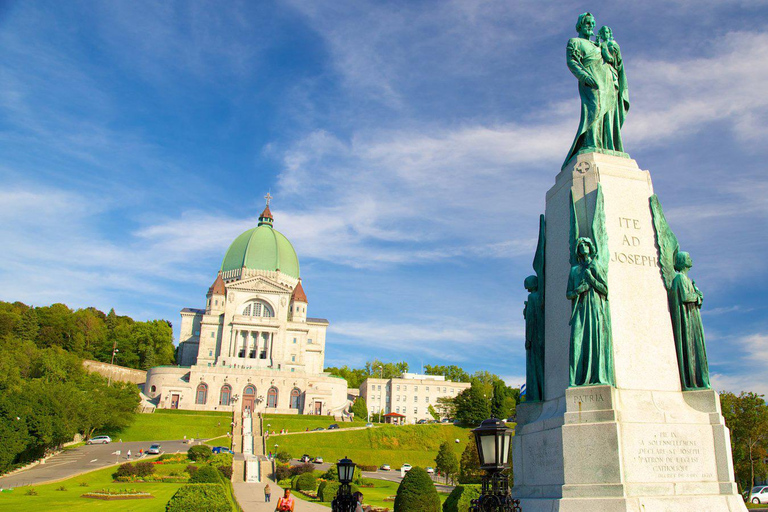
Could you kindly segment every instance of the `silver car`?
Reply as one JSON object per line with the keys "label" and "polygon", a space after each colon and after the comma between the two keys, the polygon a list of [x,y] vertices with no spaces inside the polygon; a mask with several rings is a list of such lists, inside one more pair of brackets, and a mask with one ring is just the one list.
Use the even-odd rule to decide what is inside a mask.
{"label": "silver car", "polygon": [[101,435],[103,436],[96,436],[88,440],[86,444],[90,445],[93,444],[107,444],[111,443],[111,439],[110,437],[106,435]]}
{"label": "silver car", "polygon": [[768,486],[757,486],[752,488],[749,497],[749,501],[754,504],[764,504],[768,503]]}

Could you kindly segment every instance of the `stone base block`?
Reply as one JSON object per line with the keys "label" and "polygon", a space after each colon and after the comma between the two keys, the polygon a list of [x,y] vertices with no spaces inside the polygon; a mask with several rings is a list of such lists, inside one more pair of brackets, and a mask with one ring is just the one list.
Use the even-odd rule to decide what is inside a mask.
{"label": "stone base block", "polygon": [[526,512],[743,512],[747,509],[739,496],[701,495],[699,496],[679,496],[628,498],[564,498],[559,500],[549,499],[521,499],[521,507]]}

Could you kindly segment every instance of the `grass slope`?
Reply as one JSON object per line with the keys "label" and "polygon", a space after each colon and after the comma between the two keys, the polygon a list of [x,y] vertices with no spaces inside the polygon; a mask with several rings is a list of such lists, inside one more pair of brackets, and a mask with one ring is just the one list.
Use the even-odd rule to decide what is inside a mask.
{"label": "grass slope", "polygon": [[334,420],[332,417],[324,416],[302,415],[287,415],[269,414],[264,416],[264,431],[268,431],[280,432],[281,429],[285,429],[289,432],[302,432],[319,427],[327,429],[330,424],[338,424],[341,429],[353,427],[365,427],[366,420],[355,420],[351,422],[343,422]]}
{"label": "grass slope", "polygon": [[[54,511],[83,512],[97,509],[104,512],[162,512],[173,494],[184,484],[166,483],[113,483],[111,475],[117,468],[110,467],[74,477],[65,481],[36,486],[37,496],[24,495],[29,487],[16,488],[11,492],[0,492],[0,510],[32,512],[41,511]],[[82,498],[82,494],[103,488],[118,489],[134,489],[152,494],[154,499],[107,501]],[[89,486],[81,487],[80,482],[86,482]],[[62,486],[66,487],[65,491],[55,490]],[[173,465],[183,469],[185,465]]]}
{"label": "grass slope", "polygon": [[[399,483],[382,480],[372,479],[374,487],[370,488],[361,488],[360,490],[364,495],[364,504],[377,507],[393,509],[394,504],[394,500],[385,501],[385,499],[396,495]],[[293,495],[302,500],[317,503],[330,508],[330,503],[326,503],[311,499],[299,493]],[[447,499],[448,493],[437,492],[442,504]],[[300,509],[297,505],[299,511]]]}
{"label": "grass slope", "polygon": [[[270,437],[267,441],[267,449],[274,451],[274,443],[279,445],[278,451],[287,450],[294,459],[305,453],[311,456],[320,456],[330,463],[347,456],[358,464],[373,465],[390,464],[393,470],[405,463],[424,467],[433,466],[440,444],[444,441],[448,441],[459,458],[468,441],[469,429],[448,425],[429,424],[408,426],[384,426],[360,430],[302,434]],[[457,438],[460,442],[454,443]]]}
{"label": "grass slope", "polygon": [[121,439],[125,442],[134,441],[158,441],[179,440],[185,438],[205,439],[223,436],[229,431],[231,420],[231,413],[219,413],[188,411],[174,410],[175,411],[159,410],[151,414],[137,414],[134,422],[128,428],[116,433],[110,433],[114,440]]}

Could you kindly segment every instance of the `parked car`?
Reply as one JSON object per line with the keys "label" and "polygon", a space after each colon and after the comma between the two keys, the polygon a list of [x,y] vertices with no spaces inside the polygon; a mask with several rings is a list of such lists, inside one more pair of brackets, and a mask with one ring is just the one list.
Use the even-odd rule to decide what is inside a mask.
{"label": "parked car", "polygon": [[749,497],[749,502],[756,504],[763,504],[768,503],[768,486],[757,486],[752,488]]}
{"label": "parked car", "polygon": [[453,421],[448,418],[443,418],[441,421],[441,423],[451,423],[449,422]]}
{"label": "parked car", "polygon": [[228,453],[233,454],[235,453],[231,450],[227,448],[221,446],[217,446],[212,448],[212,453],[216,454],[223,453]]}
{"label": "parked car", "polygon": [[407,463],[401,466],[401,470],[405,471],[406,472],[410,471],[412,469],[412,465],[411,465]]}
{"label": "parked car", "polygon": [[315,431],[323,431],[326,429],[322,427],[318,427],[312,430]]}
{"label": "parked car", "polygon": [[100,435],[102,436],[96,436],[88,440],[86,444],[90,445],[93,444],[107,444],[111,443],[111,439],[110,436],[104,435]]}
{"label": "parked car", "polygon": [[426,467],[426,472],[429,474],[434,474],[434,468],[432,467]]}
{"label": "parked car", "polygon": [[390,471],[391,469],[390,465],[388,464],[384,464],[380,466],[380,470],[385,471]]}
{"label": "parked car", "polygon": [[370,428],[374,426],[373,423],[369,423],[371,422],[365,424],[367,425],[364,425],[368,428]]}
{"label": "parked car", "polygon": [[328,430],[340,429],[338,428],[340,428],[338,424],[331,424],[330,426],[329,424]]}
{"label": "parked car", "polygon": [[161,445],[159,444],[152,444],[146,453],[149,454],[160,454],[161,452]]}
{"label": "parked car", "polygon": [[417,424],[426,424],[427,422],[427,420],[425,419],[421,419],[417,421]]}
{"label": "parked car", "polygon": [[315,457],[313,461],[316,464],[322,464],[324,461],[322,457]]}

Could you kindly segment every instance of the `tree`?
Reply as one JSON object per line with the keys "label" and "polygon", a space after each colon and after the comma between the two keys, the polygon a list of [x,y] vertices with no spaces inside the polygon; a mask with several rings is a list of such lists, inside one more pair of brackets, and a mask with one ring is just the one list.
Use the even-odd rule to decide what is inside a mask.
{"label": "tree", "polygon": [[469,440],[461,456],[459,476],[459,482],[463,484],[470,484],[479,483],[481,478],[479,455],[478,454],[474,436],[471,432],[468,436]]}
{"label": "tree", "polygon": [[468,373],[461,368],[455,365],[443,366],[445,365],[425,365],[424,370],[427,375],[442,375],[446,377],[446,379],[456,382],[470,382],[470,377]]}
{"label": "tree", "polygon": [[455,397],[454,402],[456,409],[456,417],[461,423],[469,425],[479,424],[490,416],[491,412],[489,397],[484,394],[484,385],[474,381],[471,386],[460,393]]}
{"label": "tree", "polygon": [[405,476],[398,487],[394,505],[395,512],[441,512],[441,503],[434,484],[425,469],[418,467],[413,467]]}
{"label": "tree", "polygon": [[429,413],[435,421],[439,421],[440,419],[440,415],[433,406],[431,403],[428,407],[428,411]]}
{"label": "tree", "polygon": [[768,466],[765,462],[768,451],[768,406],[762,396],[752,392],[742,392],[738,396],[732,393],[722,393],[720,397],[722,410],[726,425],[731,433],[731,440],[735,471],[738,482],[742,489],[749,489],[755,485],[756,478],[764,478],[768,473]]}
{"label": "tree", "polygon": [[364,397],[358,397],[352,405],[351,412],[354,413],[355,418],[362,419],[366,419],[368,415],[368,410],[366,401]]}
{"label": "tree", "polygon": [[450,478],[452,482],[459,471],[459,464],[456,456],[450,444],[446,441],[445,441],[440,445],[438,453],[435,459],[435,466],[437,471],[445,475],[446,484]]}
{"label": "tree", "polygon": [[437,400],[437,409],[441,416],[452,419],[456,417],[456,412],[455,397],[439,397]]}
{"label": "tree", "polygon": [[511,416],[512,410],[510,402],[507,400],[508,396],[507,388],[503,381],[499,380],[494,381],[493,386],[493,394],[490,405],[491,411],[491,415],[496,418],[505,419]]}

